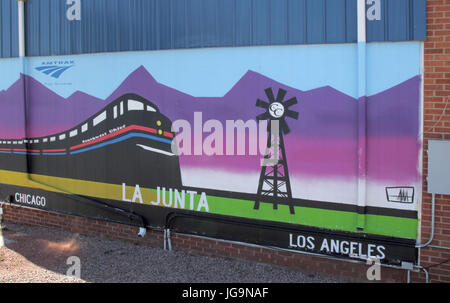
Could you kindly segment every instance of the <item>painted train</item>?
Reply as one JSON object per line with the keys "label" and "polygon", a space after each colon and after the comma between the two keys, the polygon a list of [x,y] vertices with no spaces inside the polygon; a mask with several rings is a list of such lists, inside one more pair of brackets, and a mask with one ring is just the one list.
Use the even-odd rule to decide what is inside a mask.
{"label": "painted train", "polygon": [[0,139],[0,169],[34,174],[115,184],[129,183],[154,188],[158,186],[178,187],[182,186],[180,168],[178,156],[172,153],[172,145],[175,139],[175,134],[171,131],[172,123],[153,103],[135,94],[126,94],[112,102],[103,109],[82,123],[71,129],[45,137],[14,139]]}

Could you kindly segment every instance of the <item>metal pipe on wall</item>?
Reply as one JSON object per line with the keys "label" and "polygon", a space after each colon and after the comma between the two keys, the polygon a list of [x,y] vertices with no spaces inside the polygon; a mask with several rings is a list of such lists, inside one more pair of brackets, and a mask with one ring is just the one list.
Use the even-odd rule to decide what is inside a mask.
{"label": "metal pipe on wall", "polygon": [[19,57],[21,58],[25,57],[26,46],[25,41],[25,8],[24,3],[25,5],[26,0],[17,0],[18,4],[18,27]]}
{"label": "metal pipe on wall", "polygon": [[[414,266],[414,268],[418,270],[422,270],[425,274],[425,279],[426,283],[430,283],[429,277],[429,273],[428,273],[427,269],[421,266]],[[408,270],[407,273],[407,282],[408,284],[411,283],[411,270]]]}
{"label": "metal pipe on wall", "polygon": [[[26,45],[25,40],[26,42],[25,33],[25,6],[26,0],[17,0],[18,10],[18,41],[19,55],[21,67],[21,72],[23,76],[22,79],[22,85],[23,89],[22,94],[22,98],[24,106],[24,134],[26,139],[29,136],[27,135],[28,129],[27,125],[28,119],[28,114],[27,89],[26,85],[27,85],[25,77],[26,73]],[[29,168],[30,166],[30,161],[29,156],[26,157],[27,177],[30,181],[31,180]]]}
{"label": "metal pipe on wall", "polygon": [[[28,107],[28,98],[26,78],[26,44],[25,21],[25,6],[26,0],[17,0],[18,4],[18,33],[19,55],[20,59],[22,68],[22,73],[24,76],[22,77],[23,85],[24,121],[24,137],[28,138],[28,125],[29,118]],[[29,154],[27,154],[26,157],[27,179],[31,182],[39,184],[35,181],[31,178],[31,169],[30,171],[31,163],[31,158]],[[26,143],[27,149],[29,143]]]}
{"label": "metal pipe on wall", "polygon": [[431,229],[430,236],[428,241],[424,243],[418,243],[416,246],[416,248],[420,248],[429,247],[443,249],[450,250],[450,247],[446,246],[432,245],[431,244],[434,239],[435,229],[435,194],[432,194],[431,209]]}
{"label": "metal pipe on wall", "polygon": [[[436,194],[432,193],[431,210],[431,227],[430,236],[427,242],[423,243],[420,243],[416,244],[416,248],[420,249],[421,248],[429,247],[441,249],[450,250],[450,247],[444,246],[435,245],[431,245],[432,242],[434,238],[435,230],[435,195]],[[420,266],[414,266],[417,268],[423,270],[426,276],[426,282],[429,283],[429,276],[428,272],[425,267],[418,265]],[[410,271],[408,271],[408,276],[407,283],[410,283]]]}
{"label": "metal pipe on wall", "polygon": [[358,207],[357,224],[357,229],[360,231],[364,230],[365,226],[366,191],[367,159],[367,126],[366,83],[366,39],[367,35],[366,30],[366,0],[358,0],[357,5],[358,33],[358,42],[357,46],[358,52],[358,124],[357,128],[358,130],[358,150],[357,154],[358,164],[358,184],[357,203]]}
{"label": "metal pipe on wall", "polygon": [[435,224],[435,194],[432,194],[431,211],[431,228],[430,237],[428,241],[424,243],[418,243],[416,246],[416,248],[423,248],[429,245],[430,245],[434,238]]}

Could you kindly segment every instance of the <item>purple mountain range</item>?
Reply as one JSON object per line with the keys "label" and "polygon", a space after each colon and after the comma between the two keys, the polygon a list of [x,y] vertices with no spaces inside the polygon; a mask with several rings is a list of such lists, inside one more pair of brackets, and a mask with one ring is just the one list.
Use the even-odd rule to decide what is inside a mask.
{"label": "purple mountain range", "polygon": [[[225,96],[210,98],[205,97],[196,98],[158,83],[148,72],[144,67],[140,67],[128,77],[106,101],[108,103],[126,93],[133,92],[147,98],[159,106],[161,112],[173,120],[183,119],[193,122],[193,112],[202,112],[204,120],[212,119],[221,120],[236,120],[241,119],[245,121],[253,119],[263,111],[255,106],[257,99],[267,100],[265,93],[265,88],[273,88],[275,96],[279,88],[287,90],[286,100],[292,97],[297,97],[299,103],[290,109],[300,112],[300,119],[289,123],[293,133],[316,137],[347,138],[353,137],[356,133],[357,125],[357,104],[358,100],[327,86],[307,91],[302,91],[285,85],[255,72],[249,70]],[[367,98],[368,108],[368,128],[373,134],[386,136],[417,136],[418,130],[418,119],[419,85],[420,78],[418,76],[386,91]]]}
{"label": "purple mountain range", "polygon": [[[105,101],[79,91],[66,98],[61,97],[30,76],[23,75],[8,89],[0,92],[0,138],[19,138],[24,136],[25,126],[29,137],[45,136],[68,129],[82,122],[99,111],[112,101],[124,94],[133,92],[150,100],[158,106],[162,113],[174,121],[180,119],[192,121],[194,112],[202,112],[204,120],[212,119],[221,120],[255,119],[263,110],[255,106],[256,99],[267,100],[264,90],[269,87],[273,88],[275,95],[280,88],[289,91],[285,98],[297,97],[299,103],[290,109],[300,112],[300,119],[289,123],[294,134],[316,137],[343,138],[355,137],[357,124],[357,100],[328,86],[308,91],[301,91],[282,84],[255,72],[248,71],[224,97],[204,98],[196,98],[161,84],[156,81],[144,67],[140,67],[128,76],[123,82]],[[418,111],[419,77],[415,77],[384,92],[367,98],[369,135],[374,134],[384,136],[416,136],[418,132]],[[24,104],[23,100],[24,83],[26,87],[27,103],[27,123],[25,124]]]}
{"label": "purple mountain range", "polygon": [[[220,120],[224,126],[226,120],[253,120],[265,110],[255,106],[257,98],[266,101],[265,89],[272,88],[275,96],[280,88],[288,91],[285,100],[296,97],[299,103],[290,109],[300,113],[299,120],[287,119],[291,132],[285,139],[288,157],[294,158],[291,162],[290,169],[293,174],[329,175],[355,177],[357,170],[356,155],[358,135],[358,102],[365,102],[351,97],[328,86],[306,91],[302,91],[285,85],[255,72],[249,70],[224,97],[193,97],[157,82],[144,67],[140,67],[128,76],[122,83],[105,101],[79,91],[66,98],[61,97],[30,76],[22,75],[19,80],[6,90],[0,92],[0,138],[15,138],[48,136],[71,128],[81,123],[124,94],[133,93],[140,95],[157,105],[160,111],[173,121],[181,119],[194,123],[194,112],[202,112],[203,122],[211,119]],[[375,156],[369,157],[368,168],[377,179],[384,178],[403,180],[417,178],[418,143],[419,91],[420,76],[416,76],[381,93],[365,98],[368,110],[367,121],[368,152]],[[255,171],[260,169],[260,157],[221,157],[181,157],[181,165],[188,166],[233,169],[239,171]],[[27,97],[27,120],[24,111],[24,93]]]}

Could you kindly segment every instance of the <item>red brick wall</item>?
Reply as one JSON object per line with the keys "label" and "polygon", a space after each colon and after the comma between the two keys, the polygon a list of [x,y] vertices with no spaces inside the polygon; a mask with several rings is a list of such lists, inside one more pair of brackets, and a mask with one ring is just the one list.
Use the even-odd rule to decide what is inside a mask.
{"label": "red brick wall", "polygon": [[[429,139],[443,139],[450,140],[450,92],[450,0],[427,0],[427,39],[425,43],[424,58],[424,134],[423,173],[424,177],[423,190],[421,232],[422,242],[426,242],[429,238],[431,229],[431,195],[427,193],[427,181],[426,183],[428,161],[427,152]],[[450,195],[436,195],[436,210],[435,239],[432,243],[433,245],[450,246]],[[420,255],[420,264],[426,268],[450,259],[450,250],[446,250],[434,248],[422,248]],[[450,261],[445,264],[429,268],[431,282],[450,282]],[[420,280],[415,274],[415,280]]]}

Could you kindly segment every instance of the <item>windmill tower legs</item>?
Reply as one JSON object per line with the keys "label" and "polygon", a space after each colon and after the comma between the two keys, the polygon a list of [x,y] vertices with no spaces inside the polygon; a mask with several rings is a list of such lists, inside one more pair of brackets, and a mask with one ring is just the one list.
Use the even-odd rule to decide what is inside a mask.
{"label": "windmill tower legs", "polygon": [[277,137],[272,134],[271,127],[269,125],[269,134],[266,152],[260,176],[256,201],[255,202],[254,209],[260,209],[260,202],[266,202],[273,203],[273,208],[278,210],[278,205],[281,199],[287,201],[291,214],[296,214],[292,202],[292,193],[284,142],[283,134],[280,130]]}

